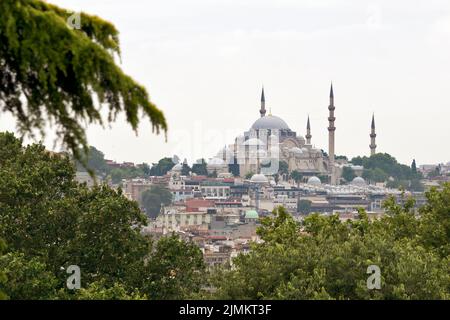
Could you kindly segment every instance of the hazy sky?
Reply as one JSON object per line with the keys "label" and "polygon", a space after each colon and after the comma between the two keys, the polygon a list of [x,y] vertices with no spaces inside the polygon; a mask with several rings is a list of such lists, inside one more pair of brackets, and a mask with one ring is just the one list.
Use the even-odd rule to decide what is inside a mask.
{"label": "hazy sky", "polygon": [[[103,151],[107,158],[119,161],[154,162],[163,156],[177,154],[192,161],[203,156],[209,159],[223,144],[232,142],[234,134],[247,130],[258,117],[260,91],[263,83],[266,91],[266,107],[272,109],[272,113],[283,118],[293,130],[304,136],[307,116],[311,118],[312,142],[317,147],[327,150],[327,111],[330,80],[334,85],[336,112],[336,153],[351,156],[369,154],[369,135],[372,111],[376,118],[378,152],[389,152],[403,163],[410,164],[414,157],[418,164],[450,161],[450,0],[405,1],[319,0],[300,1],[296,0],[193,0],[165,1],[133,0],[50,0],[55,4],[78,11],[96,14],[114,23],[120,32],[123,69],[148,89],[152,100],[164,111],[169,125],[168,143],[163,136],[152,135],[149,123],[141,125],[138,138],[122,118],[109,129],[91,126],[88,130],[89,143]],[[2,120],[0,130],[11,129],[15,126]]]}

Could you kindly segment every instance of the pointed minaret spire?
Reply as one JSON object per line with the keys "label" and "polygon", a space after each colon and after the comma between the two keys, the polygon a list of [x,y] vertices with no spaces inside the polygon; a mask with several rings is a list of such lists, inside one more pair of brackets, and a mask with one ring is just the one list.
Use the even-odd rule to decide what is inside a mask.
{"label": "pointed minaret spire", "polygon": [[335,159],[335,132],[336,128],[334,123],[336,119],[334,115],[335,108],[334,103],[334,99],[333,86],[331,82],[330,95],[330,104],[328,107],[329,111],[329,115],[328,119],[329,123],[328,129],[329,133],[329,154],[328,152],[329,158],[329,169],[331,177],[331,184],[336,184],[337,182],[334,165]]}
{"label": "pointed minaret spire", "polygon": [[261,117],[264,117],[266,112],[265,105],[265,100],[264,87],[262,87],[261,100],[261,106],[260,113]]}
{"label": "pointed minaret spire", "polygon": [[311,132],[310,121],[309,116],[308,114],[307,127],[307,131],[306,138],[307,140],[306,142],[309,146],[311,143],[311,139],[312,137]]}
{"label": "pointed minaret spire", "polygon": [[371,132],[370,136],[371,140],[371,144],[369,145],[371,153],[370,151],[370,154],[371,156],[375,154],[376,154],[376,146],[377,148],[376,141],[376,135],[375,126],[374,113],[372,117],[371,128]]}

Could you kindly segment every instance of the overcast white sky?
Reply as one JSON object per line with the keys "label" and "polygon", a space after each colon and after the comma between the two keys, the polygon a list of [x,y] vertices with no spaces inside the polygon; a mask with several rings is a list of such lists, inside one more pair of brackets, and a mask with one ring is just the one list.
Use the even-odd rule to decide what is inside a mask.
{"label": "overcast white sky", "polygon": [[[323,0],[191,0],[165,1],[133,0],[50,0],[55,4],[78,11],[96,14],[114,23],[120,31],[123,69],[148,89],[152,100],[164,111],[169,124],[169,142],[164,142],[164,136],[153,136],[148,123],[141,126],[137,138],[122,118],[109,129],[90,127],[88,131],[89,142],[104,152],[107,158],[119,161],[154,162],[164,156],[178,155],[193,160],[202,157],[208,158],[227,142],[232,142],[234,133],[246,131],[258,117],[261,84],[266,88],[266,106],[271,108],[273,114],[282,117],[294,131],[304,136],[307,114],[311,117],[313,144],[327,151],[327,113],[329,85],[333,80],[336,106],[336,153],[351,156],[369,154],[369,133],[372,111],[376,118],[378,151],[390,153],[403,163],[410,164],[414,157],[419,164],[450,161],[450,0],[407,1]],[[0,130],[13,129],[13,124],[2,121]]]}

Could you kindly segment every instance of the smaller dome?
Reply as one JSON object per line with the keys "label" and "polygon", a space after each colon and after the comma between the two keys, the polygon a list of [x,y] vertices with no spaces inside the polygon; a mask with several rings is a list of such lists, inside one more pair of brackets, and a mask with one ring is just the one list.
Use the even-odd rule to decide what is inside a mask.
{"label": "smaller dome", "polygon": [[257,211],[255,210],[247,210],[245,213],[245,219],[259,219],[259,215]]}
{"label": "smaller dome", "polygon": [[260,161],[261,164],[264,165],[268,165],[270,164],[272,159],[269,157],[263,157]]}
{"label": "smaller dome", "polygon": [[224,161],[222,159],[218,158],[213,158],[208,162],[207,166],[210,167],[219,167],[224,165]]}
{"label": "smaller dome", "polygon": [[266,176],[262,174],[254,174],[251,178],[251,182],[256,183],[263,184],[268,182],[268,180]]}
{"label": "smaller dome", "polygon": [[183,167],[184,166],[180,163],[176,164],[175,166],[173,166],[171,170],[174,171],[181,171]]}
{"label": "smaller dome", "polygon": [[360,186],[365,186],[366,184],[365,180],[361,177],[355,177],[352,182],[351,184],[353,185]]}
{"label": "smaller dome", "polygon": [[309,149],[308,151],[308,148],[303,147],[302,149],[301,147],[302,152],[307,153],[308,153]]}
{"label": "smaller dome", "polygon": [[296,147],[294,147],[289,150],[295,154],[302,154],[303,152],[300,148]]}
{"label": "smaller dome", "polygon": [[321,181],[318,177],[314,176],[313,176],[308,179],[307,184],[314,185],[321,185]]}

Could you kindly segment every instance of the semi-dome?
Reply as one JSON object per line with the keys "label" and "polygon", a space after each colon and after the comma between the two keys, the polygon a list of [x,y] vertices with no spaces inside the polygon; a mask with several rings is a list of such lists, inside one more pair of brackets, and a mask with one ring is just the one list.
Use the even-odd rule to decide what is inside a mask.
{"label": "semi-dome", "polygon": [[307,182],[307,184],[314,185],[321,185],[321,181],[318,177],[314,176],[313,176],[309,178]]}
{"label": "semi-dome", "polygon": [[259,149],[256,153],[258,157],[262,158],[267,156],[267,154],[265,150]]}
{"label": "semi-dome", "polygon": [[300,148],[296,147],[294,147],[289,150],[295,154],[302,154],[303,152]]}
{"label": "semi-dome", "polygon": [[262,174],[254,174],[251,178],[251,182],[256,183],[261,183],[259,184],[268,183],[268,180],[266,176]]}
{"label": "semi-dome", "polygon": [[365,180],[361,177],[355,177],[352,182],[352,185],[361,186],[365,186],[366,184]]}
{"label": "semi-dome", "polygon": [[289,129],[289,127],[286,122],[282,119],[276,116],[270,115],[259,118],[259,119],[254,122],[254,124],[252,125],[252,129],[282,129]]}
{"label": "semi-dome", "polygon": [[177,163],[179,164],[174,165],[171,170],[174,171],[181,171],[183,167],[181,163]]}

